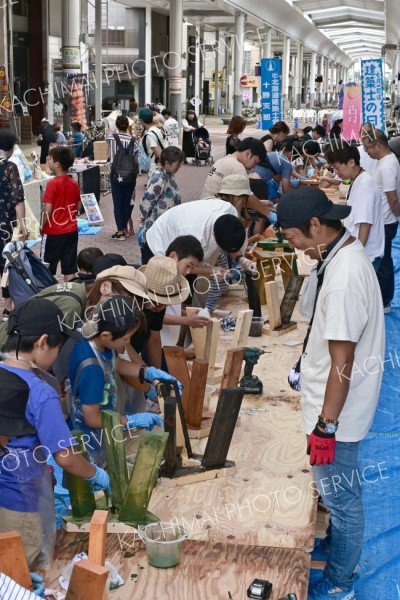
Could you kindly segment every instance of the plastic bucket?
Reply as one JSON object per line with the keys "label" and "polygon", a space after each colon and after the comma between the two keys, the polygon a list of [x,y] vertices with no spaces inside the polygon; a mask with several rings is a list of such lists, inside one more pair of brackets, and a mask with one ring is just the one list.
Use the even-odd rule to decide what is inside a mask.
{"label": "plastic bucket", "polygon": [[262,330],[264,323],[264,318],[262,317],[253,317],[252,320],[249,332],[249,336],[252,337],[258,337],[262,336]]}
{"label": "plastic bucket", "polygon": [[140,536],[145,543],[148,561],[150,565],[159,568],[169,568],[178,564],[180,560],[180,551],[181,543],[187,538],[187,534],[184,528],[174,523],[168,522],[160,522],[156,523],[152,523],[144,527],[140,527],[138,531]]}

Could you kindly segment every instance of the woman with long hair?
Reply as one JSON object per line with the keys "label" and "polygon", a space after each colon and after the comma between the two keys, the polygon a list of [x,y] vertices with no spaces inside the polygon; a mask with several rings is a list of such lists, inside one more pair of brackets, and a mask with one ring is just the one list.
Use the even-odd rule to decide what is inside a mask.
{"label": "woman with long hair", "polygon": [[290,129],[287,124],[283,121],[278,121],[272,126],[267,134],[261,138],[262,143],[263,142],[267,152],[274,150],[276,146],[283,142],[285,138],[289,135]]}
{"label": "woman with long hair", "polygon": [[182,149],[186,157],[187,158],[195,158],[195,146],[193,138],[194,131],[203,125],[200,123],[196,114],[193,110],[189,110],[186,115],[186,116],[182,121],[183,134],[182,143]]}
{"label": "woman with long hair", "polygon": [[239,135],[243,132],[246,126],[246,122],[244,118],[240,116],[236,115],[231,118],[227,132],[228,136],[226,140],[226,155],[232,154],[237,151],[238,147],[240,143]]}

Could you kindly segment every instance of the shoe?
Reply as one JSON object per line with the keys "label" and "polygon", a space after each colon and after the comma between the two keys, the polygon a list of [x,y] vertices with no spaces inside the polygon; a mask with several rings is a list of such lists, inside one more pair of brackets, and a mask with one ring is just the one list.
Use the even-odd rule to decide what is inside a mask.
{"label": "shoe", "polygon": [[353,587],[349,590],[345,590],[335,585],[323,576],[321,578],[314,582],[309,586],[308,596],[308,600],[354,600],[355,598],[354,588]]}
{"label": "shoe", "polygon": [[311,554],[311,563],[312,569],[321,570],[325,568],[330,552],[326,545],[324,540],[319,540]]}
{"label": "shoe", "polygon": [[119,233],[117,232],[111,236],[111,239],[113,239],[121,241],[125,241],[126,238],[124,233]]}
{"label": "shoe", "polygon": [[384,314],[390,314],[392,312],[391,307],[391,305],[390,304],[383,306],[383,310]]}
{"label": "shoe", "polygon": [[4,322],[8,321],[9,317],[11,313],[12,312],[4,308],[2,315],[2,321]]}

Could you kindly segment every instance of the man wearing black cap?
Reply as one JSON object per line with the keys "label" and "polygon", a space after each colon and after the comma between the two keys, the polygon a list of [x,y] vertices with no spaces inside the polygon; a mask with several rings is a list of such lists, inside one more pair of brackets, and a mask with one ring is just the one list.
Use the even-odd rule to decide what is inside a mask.
{"label": "man wearing black cap", "polygon": [[354,475],[358,468],[357,459],[359,441],[366,436],[372,423],[377,405],[382,376],[381,361],[384,354],[384,325],[382,303],[376,274],[364,248],[342,225],[341,220],[350,215],[351,207],[333,204],[322,191],[316,188],[305,188],[285,193],[277,207],[278,221],[289,244],[318,262],[310,275],[309,283],[301,301],[301,313],[311,319],[303,350],[300,365],[296,365],[300,375],[300,382],[294,383],[292,372],[288,380],[298,391],[301,386],[301,402],[305,429],[308,441],[307,448],[318,489],[325,504],[330,509],[330,534],[316,550],[319,557],[325,557],[326,565],[322,577],[310,584],[308,600],[350,600],[354,598],[354,571],[360,557],[364,528],[360,481]]}
{"label": "man wearing black cap", "polygon": [[5,359],[0,366],[0,532],[17,531],[21,536],[28,565],[40,554],[43,537],[41,523],[45,519],[48,525],[50,514],[39,514],[43,508],[41,500],[44,495],[52,493],[46,461],[51,454],[59,466],[70,473],[84,478],[92,484],[93,492],[109,487],[109,478],[106,472],[85,460],[81,454],[73,451],[74,443],[62,413],[60,398],[47,372],[57,355],[66,337],[78,337],[74,331],[63,325],[63,315],[54,303],[44,299],[32,298],[12,311],[8,323],[8,336]]}

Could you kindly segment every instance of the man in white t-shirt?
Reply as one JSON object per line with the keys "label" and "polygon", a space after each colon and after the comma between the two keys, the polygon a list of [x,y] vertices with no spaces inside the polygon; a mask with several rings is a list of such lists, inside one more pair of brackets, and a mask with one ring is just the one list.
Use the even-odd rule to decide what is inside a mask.
{"label": "man in white t-shirt", "polygon": [[350,600],[354,598],[354,571],[360,558],[364,528],[361,484],[354,475],[358,470],[357,458],[359,441],[366,436],[372,424],[378,401],[381,384],[385,345],[384,320],[380,290],[375,272],[362,244],[343,227],[341,220],[349,216],[352,207],[331,203],[321,189],[308,187],[285,193],[278,204],[277,214],[284,236],[292,247],[304,252],[310,258],[319,261],[316,269],[311,272],[309,284],[302,297],[302,313],[313,318],[302,356],[300,369],[301,401],[305,431],[307,435],[307,449],[318,489],[325,505],[330,509],[331,534],[322,542],[320,550],[326,557],[326,565],[322,577],[309,585],[308,600]]}
{"label": "man in white t-shirt", "polygon": [[145,144],[146,153],[151,159],[150,171],[153,170],[159,161],[162,150],[168,146],[168,143],[162,130],[153,124],[153,113],[151,109],[142,108],[139,112],[138,117],[144,129],[142,144]]}
{"label": "man in white t-shirt", "polygon": [[353,180],[347,192],[347,205],[352,207],[350,214],[344,221],[344,225],[355,238],[359,239],[365,248],[375,270],[378,271],[384,252],[385,236],[383,218],[383,211],[380,193],[378,185],[371,175],[360,166],[360,155],[357,146],[347,144],[340,148],[327,151],[326,156],[328,162],[332,164],[338,176],[343,180]]}
{"label": "man in white t-shirt", "polygon": [[361,139],[364,149],[370,157],[378,161],[372,174],[379,186],[383,207],[383,215],[385,231],[385,243],[384,254],[377,274],[381,290],[385,313],[389,313],[391,309],[390,305],[394,295],[395,287],[394,268],[392,256],[392,240],[396,237],[398,226],[398,219],[400,215],[400,166],[396,156],[390,149],[386,135],[381,131],[375,128],[370,124],[364,124],[362,128]]}
{"label": "man in white t-shirt", "polygon": [[165,108],[161,113],[164,119],[163,127],[169,146],[179,146],[179,126],[177,121],[171,116],[171,112]]}

